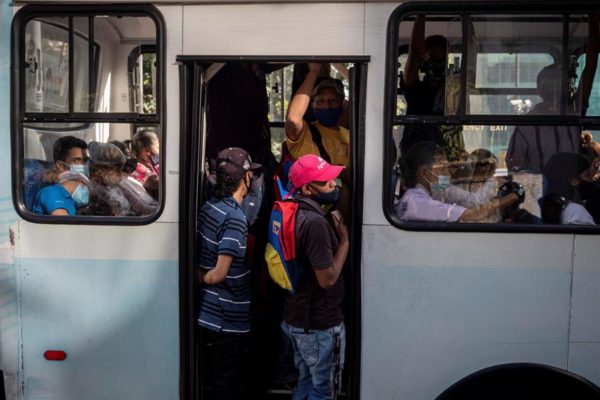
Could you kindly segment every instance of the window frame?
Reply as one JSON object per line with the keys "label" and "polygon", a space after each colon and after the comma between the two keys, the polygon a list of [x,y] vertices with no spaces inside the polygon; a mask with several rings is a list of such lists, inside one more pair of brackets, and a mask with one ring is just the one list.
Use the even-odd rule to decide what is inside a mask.
{"label": "window frame", "polygon": [[[26,207],[23,193],[24,169],[24,141],[23,130],[28,124],[41,122],[68,123],[79,123],[89,126],[95,123],[127,123],[133,125],[154,126],[158,128],[161,149],[159,163],[165,166],[166,142],[165,138],[166,126],[166,32],[165,23],[161,13],[155,6],[145,4],[101,5],[52,5],[35,4],[23,6],[14,16],[11,29],[11,154],[12,196],[15,209],[18,215],[27,221],[46,224],[111,225],[145,225],[156,221],[163,212],[165,204],[165,168],[160,168],[158,208],[155,213],[145,216],[89,216],[85,215],[65,216],[51,216],[35,214]],[[70,45],[69,70],[69,113],[49,113],[27,112],[25,105],[25,30],[28,22],[37,18],[54,17],[79,18],[97,16],[147,17],[153,21],[156,28],[157,83],[156,90],[156,114],[139,114],[135,112],[78,112],[73,110],[74,95],[73,90],[73,51]],[[93,27],[90,23],[90,35],[87,39],[91,46],[96,47]],[[99,70],[99,59],[89,61],[95,72]],[[73,40],[74,32],[69,29],[69,43]]]}
{"label": "window frame", "polygon": [[[469,16],[515,15],[515,3],[496,0],[489,2],[456,1],[451,3],[438,1],[428,2],[410,1],[399,6],[393,11],[388,20],[386,44],[385,76],[384,81],[384,100],[383,143],[384,147],[382,204],[384,215],[390,224],[400,229],[409,231],[474,232],[560,233],[595,234],[600,233],[600,226],[514,224],[427,222],[403,222],[394,214],[393,203],[395,189],[391,185],[396,152],[395,144],[391,134],[395,126],[406,126],[423,124],[472,125],[505,125],[530,126],[535,125],[566,126],[579,126],[583,129],[600,129],[600,116],[584,117],[572,115],[549,116],[545,115],[472,115],[464,113],[468,92],[462,89],[459,110],[456,115],[432,116],[409,116],[396,114],[398,78],[398,58],[400,54],[399,39],[399,25],[408,16],[419,14],[436,17],[460,16],[462,25],[462,47],[466,50],[468,38],[465,33],[468,29]],[[584,1],[579,0],[567,4],[557,1],[545,2],[543,15],[587,14],[591,11],[600,11],[600,7]],[[518,3],[521,17],[540,15],[539,2],[526,1]],[[460,79],[463,88],[467,88],[467,68],[461,68]],[[463,51],[461,63],[467,63],[468,52]],[[568,58],[568,53],[563,53],[562,58]]]}

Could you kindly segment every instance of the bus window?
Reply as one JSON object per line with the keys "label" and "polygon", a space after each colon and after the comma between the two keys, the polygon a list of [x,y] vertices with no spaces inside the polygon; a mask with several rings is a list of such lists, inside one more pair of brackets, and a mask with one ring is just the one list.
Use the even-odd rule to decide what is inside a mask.
{"label": "bus window", "polygon": [[[432,228],[436,223],[473,222],[494,224],[499,231],[525,225],[532,229],[548,229],[551,224],[590,229],[600,221],[600,176],[597,172],[600,154],[594,153],[598,131],[584,122],[598,115],[596,71],[600,37],[597,13],[567,15],[559,13],[511,15],[499,6],[496,13],[481,13],[465,9],[459,18],[455,9],[447,13],[437,8],[430,14],[415,12],[411,6],[409,14],[396,14],[396,34],[388,36],[395,39],[396,54],[388,54],[388,71],[397,71],[393,80],[396,92],[394,96],[388,91],[389,144],[395,147],[386,152],[390,186],[386,191],[385,203],[391,220],[400,226],[415,229]],[[474,229],[472,224],[461,229]]]}
{"label": "bus window", "polygon": [[[141,224],[157,218],[163,197],[160,164],[164,162],[164,144],[161,121],[162,97],[164,81],[162,46],[162,18],[153,6],[136,7],[135,15],[128,15],[127,8],[114,7],[109,10],[100,7],[95,13],[90,7],[71,6],[27,7],[20,10],[13,28],[14,48],[21,50],[15,66],[17,80],[14,105],[14,156],[20,158],[19,167],[14,174],[18,211],[24,218],[40,222],[62,218],[61,222],[106,223],[107,219],[120,223]],[[44,204],[59,198],[64,206],[58,214]]]}
{"label": "bus window", "polygon": [[128,60],[129,85],[130,103],[131,109],[141,114],[145,113],[150,114],[156,113],[156,102],[155,98],[156,88],[156,50],[154,45],[144,45],[134,49],[130,54]]}
{"label": "bus window", "polygon": [[266,75],[267,95],[269,99],[269,121],[271,128],[271,150],[274,156],[277,160],[281,160],[281,147],[285,139],[284,125],[285,115],[292,93],[293,64],[274,71]]}

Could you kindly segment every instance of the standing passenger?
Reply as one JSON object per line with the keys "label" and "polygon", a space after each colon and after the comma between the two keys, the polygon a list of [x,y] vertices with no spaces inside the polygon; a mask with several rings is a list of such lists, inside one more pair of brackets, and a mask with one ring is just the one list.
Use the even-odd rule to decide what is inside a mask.
{"label": "standing passenger", "polygon": [[201,328],[205,343],[210,350],[207,358],[208,370],[213,376],[212,386],[213,391],[211,399],[236,400],[245,398],[248,387],[248,346],[251,316],[251,278],[249,268],[245,261],[247,234],[247,220],[241,205],[252,181],[253,171],[262,165],[253,163],[249,155],[241,148],[229,148],[219,152],[217,160],[217,184],[214,196],[203,205],[200,211],[198,227],[200,248],[199,253],[200,309],[198,323]]}
{"label": "standing passenger", "polygon": [[293,400],[318,399],[332,399],[336,397],[341,385],[341,374],[344,362],[345,335],[344,320],[341,307],[344,296],[344,285],[341,274],[349,248],[348,230],[337,213],[332,214],[333,225],[325,219],[321,205],[335,203],[340,194],[335,181],[344,168],[340,166],[332,166],[320,157],[313,155],[306,155],[299,158],[291,167],[289,177],[299,201],[295,232],[299,260],[304,267],[304,281],[297,293],[288,295],[285,307],[282,328],[293,343],[294,361],[299,373],[298,384],[293,394]]}
{"label": "standing passenger", "polygon": [[[455,96],[447,96],[446,89],[447,84],[446,80],[448,59],[448,40],[442,35],[432,35],[425,38],[425,15],[417,15],[412,31],[409,52],[401,82],[401,86],[407,103],[406,115],[437,115],[442,116],[446,114],[446,108],[449,108],[448,113],[454,113],[458,110],[447,105]],[[407,126],[404,130],[400,145],[401,154],[406,154],[411,147],[417,143],[424,141],[429,141],[441,146],[450,161],[458,161],[463,159],[466,155],[461,126],[436,125],[426,124],[422,126]],[[450,85],[452,89],[456,91],[455,85]],[[423,72],[423,79],[418,75]],[[451,95],[456,93],[447,93]]]}
{"label": "standing passenger", "polygon": [[[565,114],[585,116],[589,105],[589,101],[598,62],[598,51],[600,47],[600,34],[597,14],[590,14],[588,18],[588,38],[586,46],[585,66],[581,75],[577,89],[566,96],[567,103],[561,104],[563,100],[561,82],[566,67],[556,63],[545,67],[537,74],[537,88],[542,101],[534,106],[528,115],[559,115],[563,108]],[[516,126],[511,137],[505,159],[508,170],[517,171],[521,170],[538,173],[542,173],[550,159],[556,154],[565,152],[572,153],[579,153],[582,149],[580,128],[575,126]]]}
{"label": "standing passenger", "polygon": [[[330,163],[349,167],[349,130],[341,126],[342,116],[344,112],[345,98],[343,88],[338,81],[331,79],[324,80],[314,87],[322,67],[320,63],[308,63],[309,71],[304,81],[292,98],[287,112],[285,124],[286,143],[291,156],[295,159],[307,154],[317,154]],[[348,175],[343,173],[342,180],[340,210],[347,219],[350,214],[350,196]],[[311,103],[315,121],[309,122],[303,119]]]}

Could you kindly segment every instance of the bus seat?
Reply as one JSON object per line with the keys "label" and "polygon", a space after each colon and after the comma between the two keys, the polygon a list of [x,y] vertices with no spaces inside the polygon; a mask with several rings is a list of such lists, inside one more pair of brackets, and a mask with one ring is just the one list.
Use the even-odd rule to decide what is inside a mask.
{"label": "bus seat", "polygon": [[36,159],[24,159],[23,180],[23,199],[28,210],[32,210],[34,201],[37,194],[41,189],[50,183],[44,180],[45,172],[51,169],[52,166],[52,162]]}
{"label": "bus seat", "polygon": [[452,385],[436,398],[436,400],[478,400],[483,399],[490,400],[509,399],[514,400],[537,399],[562,399],[595,400],[600,399],[600,388],[584,378],[565,370],[545,365],[529,363],[516,363],[499,365],[475,372]]}

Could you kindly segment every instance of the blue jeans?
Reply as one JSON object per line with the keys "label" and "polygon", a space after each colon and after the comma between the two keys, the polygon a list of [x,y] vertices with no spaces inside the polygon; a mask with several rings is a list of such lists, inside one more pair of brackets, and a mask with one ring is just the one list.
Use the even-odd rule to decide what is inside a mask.
{"label": "blue jeans", "polygon": [[284,321],[281,327],[291,340],[294,351],[294,363],[299,372],[298,383],[292,397],[293,400],[318,400],[335,399],[341,386],[341,374],[343,369],[345,348],[345,328],[343,323],[334,327],[323,330],[310,330],[305,333],[304,329],[291,326]]}

